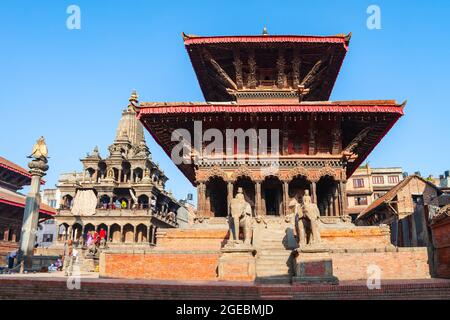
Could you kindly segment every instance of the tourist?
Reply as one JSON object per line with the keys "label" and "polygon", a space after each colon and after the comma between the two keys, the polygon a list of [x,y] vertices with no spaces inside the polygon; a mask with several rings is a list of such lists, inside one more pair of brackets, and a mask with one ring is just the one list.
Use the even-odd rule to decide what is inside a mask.
{"label": "tourist", "polygon": [[107,239],[106,238],[106,232],[104,228],[101,228],[99,233],[100,239],[101,240]]}
{"label": "tourist", "polygon": [[65,245],[64,249],[63,264],[63,268],[65,271],[65,275],[68,276],[69,274],[70,268],[73,252],[73,242],[72,240],[68,240]]}
{"label": "tourist", "polygon": [[8,269],[12,269],[14,266],[14,261],[17,255],[17,250],[13,251],[12,251],[7,254],[7,259]]}
{"label": "tourist", "polygon": [[126,209],[127,207],[127,202],[124,200],[122,200],[121,205],[122,209]]}
{"label": "tourist", "polygon": [[87,234],[86,245],[87,247],[91,246],[93,242],[93,238],[92,231],[89,231]]}

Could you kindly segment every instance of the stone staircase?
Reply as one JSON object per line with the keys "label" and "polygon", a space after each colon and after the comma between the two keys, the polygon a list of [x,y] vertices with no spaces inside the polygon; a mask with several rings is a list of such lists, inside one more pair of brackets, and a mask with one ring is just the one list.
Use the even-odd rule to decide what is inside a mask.
{"label": "stone staircase", "polygon": [[279,284],[285,284],[290,283],[293,273],[292,250],[296,248],[296,245],[285,224],[281,224],[279,225],[272,225],[265,229],[260,230],[259,241],[257,246],[256,267],[256,280],[258,283]]}

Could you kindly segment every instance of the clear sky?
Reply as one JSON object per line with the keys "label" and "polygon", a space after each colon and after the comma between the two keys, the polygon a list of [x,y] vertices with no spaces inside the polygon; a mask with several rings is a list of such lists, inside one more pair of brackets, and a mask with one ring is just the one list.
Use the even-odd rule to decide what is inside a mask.
{"label": "clear sky", "polygon": [[[266,25],[270,34],[301,34],[324,35],[353,32],[350,48],[332,95],[332,100],[365,99],[395,99],[399,102],[408,100],[405,115],[368,158],[372,166],[401,166],[408,172],[421,171],[422,175],[438,175],[450,168],[450,145],[449,130],[450,106],[448,102],[450,66],[450,1],[299,1],[143,1],[57,0],[38,1],[0,0],[0,65],[1,155],[23,166],[34,142],[41,134],[46,137],[51,158],[46,187],[54,187],[60,172],[81,171],[79,159],[98,145],[103,156],[107,155],[107,147],[113,142],[118,121],[132,89],[138,89],[141,101],[204,101],[182,41],[181,32],[203,35],[223,35],[260,34]],[[168,186],[179,199],[194,190],[148,133],[147,140],[154,158],[170,178]],[[70,30],[66,27],[67,7],[73,3],[81,8],[81,30]],[[366,25],[368,5],[377,4],[381,10],[381,30],[369,30]]]}

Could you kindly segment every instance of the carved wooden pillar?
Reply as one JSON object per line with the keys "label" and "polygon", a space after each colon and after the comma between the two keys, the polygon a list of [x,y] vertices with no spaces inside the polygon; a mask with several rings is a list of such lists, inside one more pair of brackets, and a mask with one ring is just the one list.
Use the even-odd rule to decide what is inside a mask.
{"label": "carved wooden pillar", "polygon": [[234,185],[233,187],[233,182],[229,181],[227,184],[227,214],[230,215],[230,211],[229,213],[231,201],[233,198],[233,191]]}
{"label": "carved wooden pillar", "polygon": [[334,202],[333,201],[333,197],[332,193],[330,193],[327,198],[328,210],[328,216],[334,216],[333,207]]}
{"label": "carved wooden pillar", "polygon": [[282,137],[282,155],[288,155],[289,153],[289,134],[288,130],[283,130]]}
{"label": "carved wooden pillar", "polygon": [[203,216],[204,214],[205,194],[205,183],[201,182],[199,182],[197,188],[197,199],[198,203],[197,208],[198,214],[199,216]]}
{"label": "carved wooden pillar", "polygon": [[300,66],[299,51],[298,49],[294,49],[294,57],[292,61],[292,75],[293,87],[296,88],[300,85]]}
{"label": "carved wooden pillar", "polygon": [[309,124],[309,143],[308,154],[311,155],[317,154],[316,153],[317,150],[316,145],[316,140],[317,130],[315,127],[315,123],[313,119],[313,115],[312,114]]}
{"label": "carved wooden pillar", "polygon": [[277,62],[277,87],[281,90],[284,86],[285,65],[284,49],[279,49]]}
{"label": "carved wooden pillar", "polygon": [[333,202],[334,202],[333,206],[334,216],[338,216],[340,215],[339,204],[339,197],[338,188],[337,183],[333,191]]}
{"label": "carved wooden pillar", "polygon": [[249,71],[248,80],[247,86],[251,89],[255,89],[257,84],[256,73],[256,63],[254,50],[250,50],[249,54],[248,63],[248,67]]}
{"label": "carved wooden pillar", "polygon": [[339,183],[340,190],[341,204],[342,209],[341,210],[341,215],[345,215],[345,212],[348,206],[347,200],[346,183],[347,182],[341,181]]}
{"label": "carved wooden pillar", "polygon": [[318,204],[317,201],[317,184],[314,180],[312,183],[311,181],[312,193],[311,195],[312,203],[317,204]]}
{"label": "carved wooden pillar", "polygon": [[283,181],[283,214],[286,215],[288,214],[288,210],[289,194],[289,182],[287,181]]}
{"label": "carved wooden pillar", "polygon": [[342,150],[342,146],[341,129],[341,118],[342,117],[338,116],[336,122],[335,121],[335,126],[332,131],[332,154],[340,154]]}
{"label": "carved wooden pillar", "polygon": [[234,49],[233,51],[234,57],[234,61],[233,63],[235,68],[236,76],[236,84],[238,89],[242,89],[243,88],[243,84],[242,65],[242,61],[240,57],[240,53],[239,49]]}
{"label": "carved wooden pillar", "polygon": [[255,193],[256,215],[259,216],[259,215],[263,215],[262,211],[262,207],[261,190],[261,182],[259,181],[255,181]]}

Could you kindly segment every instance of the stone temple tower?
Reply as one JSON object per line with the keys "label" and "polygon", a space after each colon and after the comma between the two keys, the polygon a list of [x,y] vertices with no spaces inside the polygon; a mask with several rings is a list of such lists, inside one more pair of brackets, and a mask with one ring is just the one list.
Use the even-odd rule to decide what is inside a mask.
{"label": "stone temple tower", "polygon": [[138,121],[134,107],[138,102],[137,92],[133,91],[127,106],[123,111],[116,132],[115,139],[108,149],[109,153],[107,157],[102,158],[97,147],[81,160],[83,167],[83,173],[69,173],[61,175],[58,184],[62,197],[61,206],[56,217],[59,229],[58,238],[59,244],[68,239],[81,240],[90,231],[104,229],[107,233],[108,247],[128,245],[144,247],[151,246],[155,243],[156,228],[173,228],[178,226],[176,216],[176,212],[180,206],[170,192],[165,191],[165,184],[168,179],[157,163],[153,162],[150,151],[145,141],[143,125]]}

